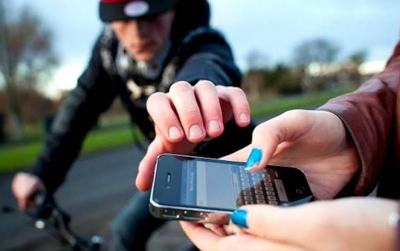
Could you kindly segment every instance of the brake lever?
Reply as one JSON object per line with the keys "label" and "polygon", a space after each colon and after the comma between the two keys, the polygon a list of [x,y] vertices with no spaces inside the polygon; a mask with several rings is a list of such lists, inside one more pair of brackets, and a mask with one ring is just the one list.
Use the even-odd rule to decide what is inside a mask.
{"label": "brake lever", "polygon": [[53,197],[47,194],[43,193],[35,194],[34,200],[37,206],[34,217],[35,219],[35,227],[39,229],[43,229],[48,226],[58,231],[68,243],[72,246],[78,245],[78,236],[74,234],[70,228],[70,224],[71,218],[65,211],[61,209],[55,201]]}
{"label": "brake lever", "polygon": [[32,196],[33,197],[33,201],[34,201],[37,207],[39,207],[43,206],[46,202],[50,201],[50,197],[52,196],[48,196],[47,193],[41,192],[39,193],[37,193]]}
{"label": "brake lever", "polygon": [[45,221],[51,218],[51,217],[56,206],[55,202],[52,196],[42,192],[35,194],[31,196],[31,200],[35,202],[36,207],[32,209],[26,210],[25,213],[36,221]]}
{"label": "brake lever", "polygon": [[[88,240],[85,239],[76,234],[71,230],[70,225],[71,217],[63,210],[59,207],[52,196],[45,193],[39,193],[32,196],[32,200],[34,200],[37,207],[33,209],[22,212],[33,220],[33,224],[35,228],[42,230],[46,228],[56,230],[62,237],[70,246],[74,250],[81,250],[81,248],[92,250],[99,250],[103,241],[102,237],[98,235],[94,235]],[[20,209],[19,211],[18,208],[10,206],[3,206],[1,210],[4,213],[12,213],[16,212],[20,213]]]}

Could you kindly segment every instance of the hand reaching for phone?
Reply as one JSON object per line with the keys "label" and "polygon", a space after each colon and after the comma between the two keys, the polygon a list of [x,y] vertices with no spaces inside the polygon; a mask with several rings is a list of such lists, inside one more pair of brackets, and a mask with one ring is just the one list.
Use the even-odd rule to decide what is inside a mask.
{"label": "hand reaching for phone", "polygon": [[233,115],[237,124],[242,127],[249,125],[250,121],[250,107],[245,94],[241,89],[234,87],[216,86],[209,81],[199,81],[195,86],[191,86],[189,83],[181,81],[172,85],[168,93],[156,93],[150,96],[147,105],[147,109],[155,124],[156,137],[149,146],[146,154],[139,165],[139,173],[136,180],[137,187],[141,190],[146,190],[150,189],[153,176],[155,163],[158,155],[165,153],[187,154],[191,152],[198,144],[208,137],[213,138],[220,136],[223,133],[225,124]]}

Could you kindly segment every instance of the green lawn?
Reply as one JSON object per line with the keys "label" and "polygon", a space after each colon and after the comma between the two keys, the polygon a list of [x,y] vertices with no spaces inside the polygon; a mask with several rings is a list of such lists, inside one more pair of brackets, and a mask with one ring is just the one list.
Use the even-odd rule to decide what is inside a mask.
{"label": "green lawn", "polygon": [[352,89],[345,89],[341,90],[338,90],[311,95],[299,95],[291,97],[287,97],[276,99],[269,100],[261,102],[253,103],[251,104],[252,108],[252,116],[255,117],[264,116],[264,115],[281,113],[282,112],[293,109],[306,109],[311,107],[315,107],[320,105],[332,98],[340,95],[344,93],[352,91]]}
{"label": "green lawn", "polygon": [[[314,107],[324,103],[331,98],[350,90],[327,92],[310,96],[305,96],[305,95],[275,99],[263,102],[252,103],[252,113],[253,117],[265,116],[269,114],[275,114],[283,112],[290,109]],[[5,173],[12,172],[23,169],[32,165],[42,148],[42,141],[36,141],[26,144],[0,149],[0,173]],[[113,148],[119,146],[127,145],[132,143],[132,129],[127,126],[110,130],[104,129],[95,130],[89,134],[84,143],[82,153],[87,154]]]}
{"label": "green lawn", "polygon": [[[43,141],[37,141],[25,144],[0,150],[0,173],[6,173],[19,170],[31,166],[42,149],[43,145]],[[131,144],[133,139],[131,127],[127,127],[115,130],[103,130],[95,131],[89,134],[84,143],[82,151],[82,154],[86,154],[129,144]]]}

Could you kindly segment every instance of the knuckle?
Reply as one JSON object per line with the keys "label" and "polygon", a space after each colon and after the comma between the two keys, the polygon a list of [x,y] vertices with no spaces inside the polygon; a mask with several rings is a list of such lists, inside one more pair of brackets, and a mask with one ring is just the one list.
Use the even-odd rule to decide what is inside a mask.
{"label": "knuckle", "polygon": [[195,86],[195,88],[203,89],[204,88],[213,88],[215,86],[211,81],[207,80],[201,80],[197,82]]}
{"label": "knuckle", "polygon": [[156,102],[156,101],[161,99],[164,98],[165,98],[165,94],[160,92],[156,92],[149,96],[148,101],[147,99],[147,104],[150,104]]}
{"label": "knuckle", "polygon": [[146,108],[147,106],[148,111],[152,110],[153,107],[157,105],[157,103],[161,101],[162,100],[166,99],[166,94],[160,92],[156,92],[149,96],[149,97],[146,103]]}
{"label": "knuckle", "polygon": [[185,112],[185,117],[188,118],[186,119],[191,121],[195,120],[199,120],[200,116],[201,118],[201,114],[200,112],[197,108],[193,107],[188,107],[186,111]]}
{"label": "knuckle", "polygon": [[215,85],[216,90],[219,92],[227,88],[230,88],[225,86],[219,85]]}
{"label": "knuckle", "polygon": [[232,86],[228,87],[229,92],[233,93],[235,95],[244,95],[244,93],[242,89],[238,87],[235,87]]}
{"label": "knuckle", "polygon": [[245,104],[246,104],[247,100],[246,94],[245,93],[241,88],[237,87],[229,87],[228,95],[236,101],[234,104],[241,105],[241,106]]}
{"label": "knuckle", "polygon": [[286,116],[294,119],[302,121],[308,118],[308,112],[304,110],[299,109],[295,109],[293,110],[287,111],[282,114],[282,116]]}
{"label": "knuckle", "polygon": [[266,122],[264,123],[263,123],[255,127],[252,134],[253,138],[257,138],[263,135],[265,131],[268,131],[268,123]]}
{"label": "knuckle", "polygon": [[190,89],[192,89],[192,87],[188,82],[184,81],[179,81],[172,84],[169,90],[170,93],[174,93],[179,92],[186,91]]}
{"label": "knuckle", "polygon": [[16,174],[15,179],[17,181],[18,181],[26,179],[26,174],[21,172],[20,172]]}

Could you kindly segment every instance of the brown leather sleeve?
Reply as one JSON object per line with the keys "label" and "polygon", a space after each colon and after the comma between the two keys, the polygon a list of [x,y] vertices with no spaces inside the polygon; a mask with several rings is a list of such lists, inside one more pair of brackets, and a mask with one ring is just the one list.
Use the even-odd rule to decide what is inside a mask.
{"label": "brown leather sleeve", "polygon": [[365,195],[370,192],[376,184],[377,176],[381,169],[386,158],[390,146],[390,142],[395,137],[394,133],[396,102],[397,91],[400,79],[400,41],[396,47],[384,70],[383,71],[364,83],[355,92],[340,96],[331,100],[326,104],[318,109],[331,112],[335,114],[341,119],[348,130],[350,136],[354,142],[359,154],[362,166],[352,194],[355,195]]}

